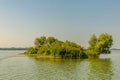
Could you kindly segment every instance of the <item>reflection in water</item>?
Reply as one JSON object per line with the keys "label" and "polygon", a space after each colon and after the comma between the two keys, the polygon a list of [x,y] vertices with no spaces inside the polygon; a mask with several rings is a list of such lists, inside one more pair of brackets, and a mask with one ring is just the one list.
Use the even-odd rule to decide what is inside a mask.
{"label": "reflection in water", "polygon": [[89,69],[90,71],[88,75],[89,75],[88,79],[89,77],[89,80],[112,80],[113,73],[112,69],[113,71],[111,64],[112,64],[110,60],[111,59],[98,59],[94,60],[89,60],[90,64],[89,65]]}
{"label": "reflection in water", "polygon": [[[109,55],[102,55],[104,56],[100,58],[107,58],[105,59],[98,59],[90,60],[86,59],[80,60],[68,60],[44,59],[36,59],[29,57],[18,57],[20,56],[13,57],[15,56],[7,58],[6,57],[18,54],[21,51],[10,52],[12,51],[5,52],[7,51],[0,51],[0,59],[3,58],[5,58],[5,59],[0,60],[0,80],[120,80],[120,51],[114,51]],[[109,58],[111,59],[108,59]]]}
{"label": "reflection in water", "polygon": [[35,59],[34,61],[35,65],[34,63],[34,68],[33,73],[35,73],[37,74],[34,74],[34,78],[44,80],[44,79],[48,80],[46,79],[53,80],[112,80],[113,73],[110,59],[104,59],[88,60],[62,60],[46,59]]}
{"label": "reflection in water", "polygon": [[47,59],[35,59],[36,67],[34,68],[35,70],[34,69],[35,72],[33,73],[37,72],[36,77],[38,80],[40,79],[43,80],[41,79],[45,80],[43,79],[50,80],[78,80],[77,77],[78,79],[77,75],[78,71],[77,73],[77,65],[80,64],[81,60],[61,60]]}

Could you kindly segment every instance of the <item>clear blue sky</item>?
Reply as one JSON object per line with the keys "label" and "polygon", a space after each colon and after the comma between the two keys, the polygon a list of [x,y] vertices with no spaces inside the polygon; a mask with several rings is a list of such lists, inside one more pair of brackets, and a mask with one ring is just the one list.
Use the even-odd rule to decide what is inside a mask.
{"label": "clear blue sky", "polygon": [[95,33],[97,36],[98,34],[106,32],[112,35],[113,35],[114,43],[113,47],[120,48],[120,0],[0,0],[0,47],[28,47],[33,45],[33,42],[35,38],[43,35],[46,36],[54,36],[59,39],[62,40],[70,40],[78,43],[82,45],[83,46],[87,47],[88,43],[87,42],[92,34]]}

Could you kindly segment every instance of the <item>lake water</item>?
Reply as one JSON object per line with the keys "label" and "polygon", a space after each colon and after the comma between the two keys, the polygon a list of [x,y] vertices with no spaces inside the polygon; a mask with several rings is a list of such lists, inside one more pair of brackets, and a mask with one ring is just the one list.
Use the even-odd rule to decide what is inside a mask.
{"label": "lake water", "polygon": [[28,57],[20,56],[15,56],[18,55],[20,53],[25,52],[21,50],[12,51],[12,50],[7,51],[1,50],[0,53],[0,80],[120,80],[120,51],[118,50],[112,50],[112,53],[109,55],[101,55],[101,57],[100,59],[90,60],[86,59],[78,60],[63,60],[45,59],[37,59]]}

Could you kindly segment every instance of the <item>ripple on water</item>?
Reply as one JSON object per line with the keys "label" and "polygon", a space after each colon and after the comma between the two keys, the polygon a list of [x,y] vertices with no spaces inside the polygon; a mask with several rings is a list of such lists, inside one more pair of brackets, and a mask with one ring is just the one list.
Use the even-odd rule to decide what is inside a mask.
{"label": "ripple on water", "polygon": [[37,59],[25,57],[21,57],[17,56],[18,57],[12,57],[4,59],[0,61],[0,80],[119,80],[120,78],[120,57],[119,59],[120,55],[119,54],[114,52],[114,54],[106,55],[102,57],[100,58],[102,59],[87,60],[89,59],[77,60],[60,60],[42,59]]}

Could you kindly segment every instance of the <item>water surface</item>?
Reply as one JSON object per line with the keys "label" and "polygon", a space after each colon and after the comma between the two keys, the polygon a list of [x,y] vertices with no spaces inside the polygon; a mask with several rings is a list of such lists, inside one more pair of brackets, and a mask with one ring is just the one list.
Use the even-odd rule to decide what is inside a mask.
{"label": "water surface", "polygon": [[19,50],[17,51],[0,51],[0,80],[120,80],[120,51],[118,50],[112,50],[112,53],[109,55],[101,55],[101,57],[100,59],[90,60],[86,59],[78,60],[65,60],[43,59],[37,59],[28,57],[18,56],[14,56],[25,51]]}

